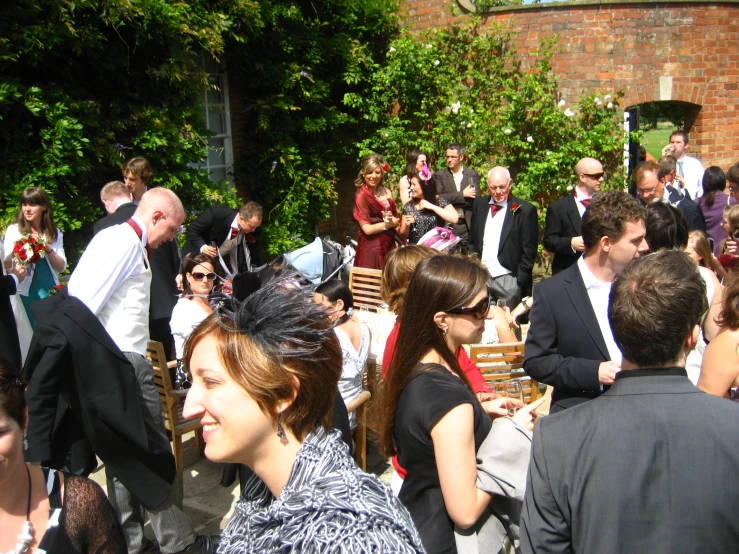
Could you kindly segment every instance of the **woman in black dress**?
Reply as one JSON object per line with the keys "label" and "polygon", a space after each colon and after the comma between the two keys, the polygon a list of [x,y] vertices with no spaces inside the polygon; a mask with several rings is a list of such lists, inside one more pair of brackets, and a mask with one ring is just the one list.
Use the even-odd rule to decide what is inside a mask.
{"label": "woman in black dress", "polygon": [[399,233],[412,244],[417,244],[420,238],[435,227],[458,223],[459,216],[455,209],[444,196],[436,197],[436,192],[433,184],[422,180],[416,172],[409,177],[411,195],[411,199],[405,204],[403,209],[405,217]]}
{"label": "woman in black dress", "polygon": [[[407,474],[398,497],[409,511],[428,553],[455,553],[454,524],[466,529],[473,526],[491,500],[490,494],[476,488],[476,452],[492,427],[489,414],[500,410],[500,399],[481,403],[476,397],[454,353],[461,344],[480,342],[486,318],[490,317],[490,297],[486,285],[489,273],[475,262],[451,256],[436,256],[420,262],[408,288],[400,318],[400,328],[394,357],[381,388],[375,414],[381,449],[386,456],[396,455]],[[532,412],[539,404],[533,403],[517,412],[513,419],[522,426],[533,427]],[[523,406],[520,402],[508,400],[511,406]]]}

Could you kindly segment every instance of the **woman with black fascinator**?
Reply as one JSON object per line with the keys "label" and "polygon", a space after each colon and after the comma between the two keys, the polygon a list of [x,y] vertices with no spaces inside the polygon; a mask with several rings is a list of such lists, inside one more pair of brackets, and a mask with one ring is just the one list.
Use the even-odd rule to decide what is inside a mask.
{"label": "woman with black fascinator", "polygon": [[182,415],[187,418],[198,417],[203,425],[206,457],[214,461],[246,464],[255,474],[244,484],[240,500],[222,536],[219,553],[253,552],[423,552],[420,541],[406,510],[401,506],[388,487],[356,466],[338,432],[329,431],[330,412],[342,368],[341,350],[324,308],[310,301],[304,290],[284,287],[283,281],[272,281],[231,310],[224,304],[194,329],[185,346],[185,362],[193,378]]}

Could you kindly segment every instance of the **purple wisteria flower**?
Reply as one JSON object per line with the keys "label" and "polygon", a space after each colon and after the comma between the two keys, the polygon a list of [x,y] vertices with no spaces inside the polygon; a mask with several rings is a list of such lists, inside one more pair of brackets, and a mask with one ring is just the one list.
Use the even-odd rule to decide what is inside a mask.
{"label": "purple wisteria flower", "polygon": [[277,162],[275,159],[271,164],[271,169],[273,172],[276,168],[277,166]]}

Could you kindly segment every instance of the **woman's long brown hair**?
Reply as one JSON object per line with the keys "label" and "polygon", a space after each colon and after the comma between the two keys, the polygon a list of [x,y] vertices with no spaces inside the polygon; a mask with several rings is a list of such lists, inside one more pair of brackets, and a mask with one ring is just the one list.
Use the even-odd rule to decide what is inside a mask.
{"label": "woman's long brown hair", "polygon": [[420,262],[411,280],[399,318],[400,326],[394,355],[384,381],[380,384],[378,396],[370,415],[372,427],[377,434],[380,447],[384,455],[389,456],[396,454],[393,432],[398,401],[403,389],[416,375],[416,369],[421,359],[430,351],[435,351],[461,380],[471,389],[469,381],[456,359],[456,353],[450,350],[440,329],[434,321],[434,314],[466,305],[485,287],[489,273],[479,265],[468,260],[452,256],[435,256]]}
{"label": "woman's long brown hair", "polygon": [[29,187],[24,190],[20,197],[18,210],[15,221],[18,226],[20,233],[24,235],[30,235],[32,231],[31,226],[23,214],[22,207],[23,204],[37,205],[47,208],[42,214],[41,223],[41,230],[47,243],[52,243],[56,241],[58,236],[58,230],[54,221],[53,214],[53,208],[48,194],[42,189],[38,187]]}

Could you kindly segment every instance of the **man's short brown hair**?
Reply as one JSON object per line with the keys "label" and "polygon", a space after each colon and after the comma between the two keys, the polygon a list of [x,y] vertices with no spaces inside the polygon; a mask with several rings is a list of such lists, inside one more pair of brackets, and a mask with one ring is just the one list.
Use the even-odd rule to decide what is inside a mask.
{"label": "man's short brown hair", "polygon": [[739,163],[735,163],[726,173],[726,180],[739,185]]}
{"label": "man's short brown hair", "polygon": [[590,250],[596,246],[602,237],[606,236],[610,238],[612,242],[618,242],[625,232],[627,222],[645,221],[647,212],[645,207],[639,204],[636,199],[624,192],[612,190],[597,193],[586,210],[582,220],[582,236],[586,251]]}
{"label": "man's short brown hair", "polygon": [[212,337],[217,344],[220,361],[231,377],[259,406],[263,413],[276,422],[278,415],[278,404],[294,397],[291,405],[280,414],[281,422],[300,440],[319,425],[329,429],[333,402],[342,369],[342,352],[324,306],[309,301],[303,290],[286,288],[285,283],[289,276],[284,280],[274,280],[252,294],[236,307],[220,307],[195,328],[186,342],[184,361],[188,368],[195,346],[206,337]]}
{"label": "man's short brown hair", "polygon": [[129,172],[133,175],[141,178],[144,183],[148,185],[150,183],[153,173],[151,166],[146,158],[142,157],[135,157],[122,164],[121,168],[124,178]]}
{"label": "man's short brown hair", "polygon": [[708,308],[706,285],[695,264],[686,253],[676,250],[665,250],[641,258],[628,265],[619,275],[612,286],[609,298],[608,317],[614,340],[625,358],[641,368],[663,367],[676,362],[685,340],[701,321]]}
{"label": "man's short brown hair", "polygon": [[248,221],[255,216],[263,217],[263,210],[262,206],[253,201],[251,201],[240,207],[239,214],[244,221]]}
{"label": "man's short brown hair", "polygon": [[633,174],[634,182],[638,187],[645,177],[646,173],[653,172],[658,175],[660,171],[660,166],[657,162],[651,161],[645,161],[636,167]]}
{"label": "man's short brown hair", "polygon": [[130,198],[131,194],[130,192],[124,183],[120,181],[112,181],[103,186],[100,192],[101,201],[108,202],[125,198]]}
{"label": "man's short brown hair", "polygon": [[659,170],[657,176],[660,181],[672,172],[676,171],[677,161],[673,156],[669,155],[660,158],[659,162]]}

